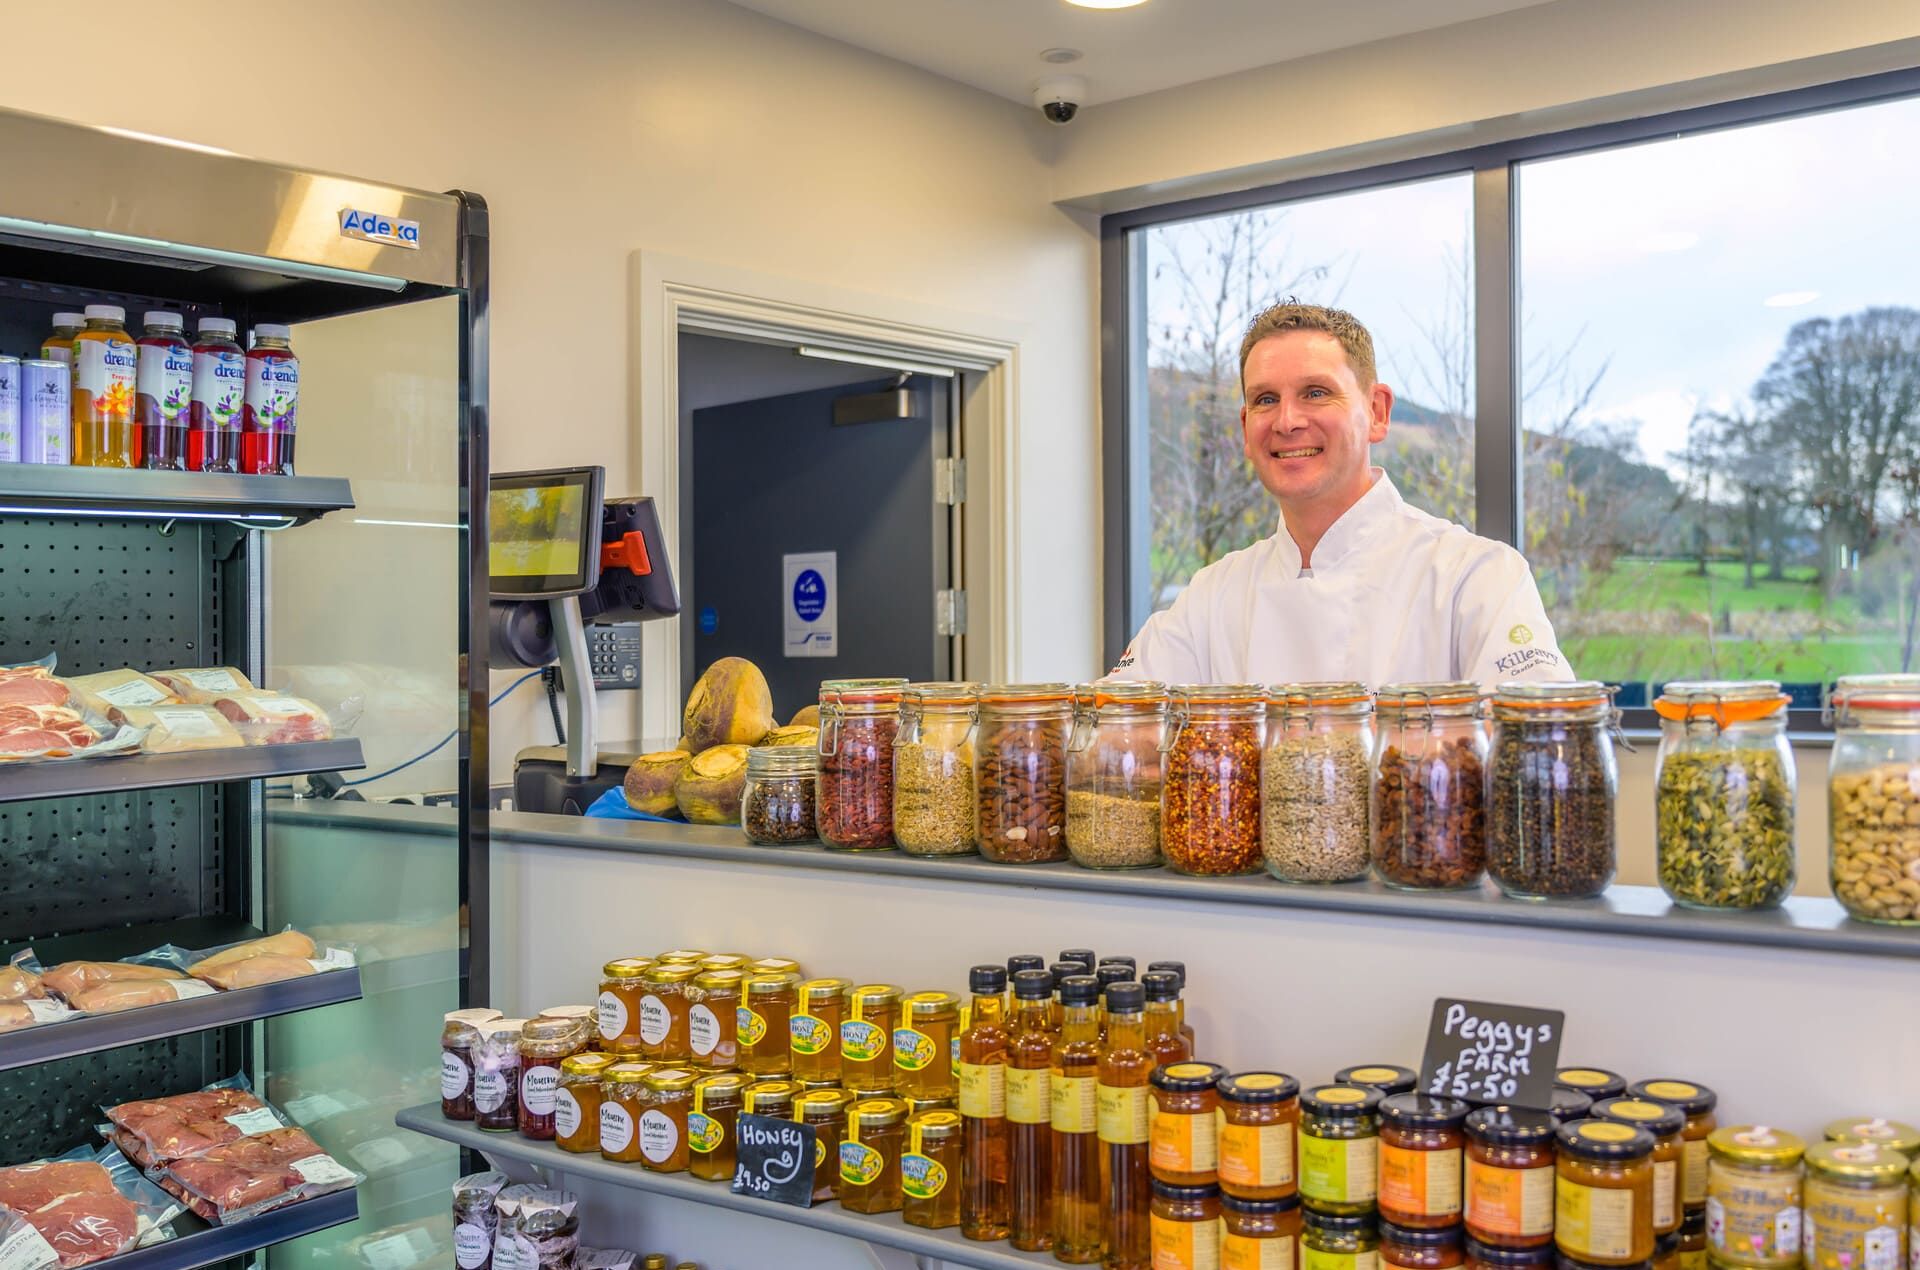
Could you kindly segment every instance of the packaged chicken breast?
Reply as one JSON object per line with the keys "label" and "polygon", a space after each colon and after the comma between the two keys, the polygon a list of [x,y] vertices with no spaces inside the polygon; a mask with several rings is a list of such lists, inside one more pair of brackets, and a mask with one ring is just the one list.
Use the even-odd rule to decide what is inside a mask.
{"label": "packaged chicken breast", "polygon": [[181,668],[151,672],[153,678],[166,686],[188,703],[206,705],[211,704],[217,697],[238,693],[251,693],[257,691],[256,687],[240,669],[232,667],[211,667],[207,668]]}
{"label": "packaged chicken breast", "polygon": [[331,721],[320,707],[305,699],[266,692],[217,694],[209,704],[232,722],[248,745],[283,744],[328,740],[332,737]]}
{"label": "packaged chicken breast", "polygon": [[234,990],[351,967],[356,963],[350,951],[338,948],[319,949],[309,936],[290,928],[277,934],[199,953],[182,953],[182,960],[190,976],[222,990]]}

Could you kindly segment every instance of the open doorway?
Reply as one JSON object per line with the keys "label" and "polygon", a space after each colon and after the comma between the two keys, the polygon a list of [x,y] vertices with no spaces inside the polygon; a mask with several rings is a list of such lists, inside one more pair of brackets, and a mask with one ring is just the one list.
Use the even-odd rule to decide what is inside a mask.
{"label": "open doorway", "polygon": [[801,354],[798,347],[682,330],[677,336],[680,470],[679,554],[681,567],[680,687],[683,697],[701,670],[722,656],[744,656],[765,672],[781,722],[815,699],[822,679],[879,676],[942,679],[961,673],[964,593],[959,576],[964,483],[959,416],[964,380],[956,370],[930,365],[883,366]]}

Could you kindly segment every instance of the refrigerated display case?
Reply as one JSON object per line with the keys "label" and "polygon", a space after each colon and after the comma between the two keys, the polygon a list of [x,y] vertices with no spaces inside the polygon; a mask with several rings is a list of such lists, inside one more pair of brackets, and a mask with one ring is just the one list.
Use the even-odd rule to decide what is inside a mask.
{"label": "refrigerated display case", "polygon": [[268,1265],[393,1269],[451,1259],[444,1190],[460,1163],[454,1148],[394,1129],[393,1110],[428,1097],[438,1063],[412,1039],[420,1020],[486,997],[487,683],[483,552],[486,486],[487,210],[474,194],[424,192],[294,168],[131,133],[0,111],[0,164],[16,175],[0,193],[0,354],[35,356],[56,312],[100,303],[184,313],[189,333],[203,317],[288,326],[302,366],[294,477],[0,463],[0,666],[56,655],[60,675],[182,666],[236,666],[257,684],[320,702],[334,723],[331,741],[180,753],[0,764],[0,955],[118,959],[167,942],[200,949],[291,925],[357,954],[354,970],[0,1034],[0,1166],[90,1143],[102,1104],[192,1090],[239,1071],[366,1181],[353,1189],[219,1229],[183,1216],[176,1239],[122,1257],[179,1270],[259,1251]]}

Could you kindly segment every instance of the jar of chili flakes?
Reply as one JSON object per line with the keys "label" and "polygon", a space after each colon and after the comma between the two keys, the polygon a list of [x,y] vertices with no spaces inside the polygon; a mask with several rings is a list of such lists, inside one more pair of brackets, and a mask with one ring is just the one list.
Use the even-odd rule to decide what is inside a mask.
{"label": "jar of chili flakes", "polygon": [[656,964],[643,973],[639,1015],[639,1028],[642,1057],[654,1062],[684,1062],[690,1060],[689,1015],[691,1006],[687,995],[690,984],[702,973],[696,965]]}
{"label": "jar of chili flakes", "polygon": [[1463,1205],[1464,1122],[1470,1107],[1459,1099],[1408,1093],[1385,1098],[1380,1105],[1380,1151],[1378,1204],[1383,1223],[1414,1230],[1446,1228],[1460,1224]]}
{"label": "jar of chili flakes", "polygon": [[1551,1248],[1554,1227],[1555,1153],[1553,1142],[1556,1124],[1548,1112],[1496,1104],[1477,1109],[1464,1120],[1466,1140],[1465,1226],[1469,1238],[1496,1248]]}
{"label": "jar of chili flakes", "polygon": [[1166,755],[1161,810],[1161,847],[1167,864],[1179,873],[1210,876],[1252,874],[1263,870],[1260,809],[1261,760],[1267,714],[1266,691],[1259,684],[1185,685],[1172,688],[1167,733],[1162,745]]}
{"label": "jar of chili flakes", "polygon": [[897,710],[906,678],[828,680],[822,683],[820,693],[819,769],[817,801],[817,832],[826,847],[850,850],[882,850],[895,846],[893,828],[894,751],[898,728]]}
{"label": "jar of chili flakes", "polygon": [[1488,739],[1478,684],[1463,682],[1386,685],[1377,694],[1378,731],[1372,802],[1373,866],[1383,882],[1399,889],[1462,889],[1478,884],[1485,870],[1484,778]]}

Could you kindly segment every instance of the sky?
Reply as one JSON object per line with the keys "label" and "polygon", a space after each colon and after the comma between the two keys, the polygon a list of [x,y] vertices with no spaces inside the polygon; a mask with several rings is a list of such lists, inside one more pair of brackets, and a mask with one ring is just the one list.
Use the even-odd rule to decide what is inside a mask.
{"label": "sky", "polygon": [[[1585,418],[1630,427],[1645,460],[1664,464],[1684,443],[1687,422],[1697,407],[1725,409],[1742,403],[1795,322],[1818,316],[1837,317],[1871,305],[1920,304],[1920,256],[1914,227],[1920,199],[1920,100],[1908,100],[1522,164],[1516,178],[1523,360],[1563,354],[1580,380],[1605,370]],[[1448,310],[1449,257],[1468,250],[1471,180],[1465,174],[1289,204],[1280,234],[1290,266],[1317,260],[1333,267],[1324,291],[1298,297],[1349,308],[1373,329],[1383,378],[1417,400],[1421,330]],[[1192,230],[1174,225],[1149,232],[1149,267],[1192,239]],[[1171,288],[1150,281],[1146,305],[1155,323],[1181,320]],[[1548,392],[1528,408],[1552,408]]]}

